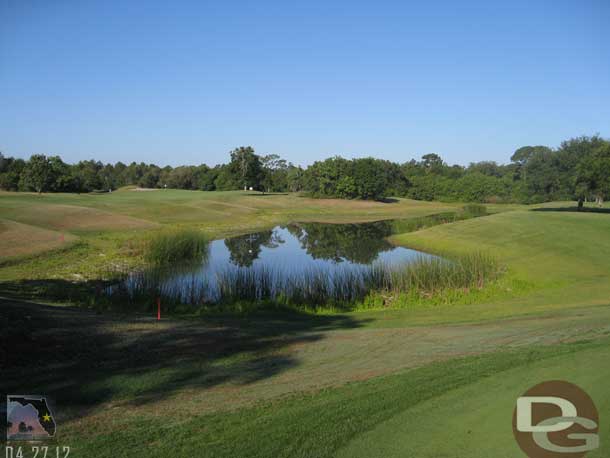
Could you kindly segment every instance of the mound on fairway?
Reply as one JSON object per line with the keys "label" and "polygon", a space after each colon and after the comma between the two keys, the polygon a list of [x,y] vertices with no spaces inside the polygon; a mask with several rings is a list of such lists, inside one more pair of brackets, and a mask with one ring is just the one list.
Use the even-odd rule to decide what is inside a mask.
{"label": "mound on fairway", "polygon": [[45,204],[43,205],[33,205],[20,208],[17,214],[13,215],[14,219],[24,223],[61,230],[99,231],[108,230],[142,229],[154,227],[155,223],[123,215],[80,206],[51,204]]}
{"label": "mound on fairway", "polygon": [[8,220],[0,220],[0,252],[4,260],[15,257],[24,256],[60,248],[66,247],[78,239],[74,235],[41,228]]}

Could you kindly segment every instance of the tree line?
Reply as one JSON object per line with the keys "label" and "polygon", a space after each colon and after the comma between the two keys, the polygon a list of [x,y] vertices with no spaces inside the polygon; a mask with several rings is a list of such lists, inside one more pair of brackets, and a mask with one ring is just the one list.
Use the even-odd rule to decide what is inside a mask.
{"label": "tree line", "polygon": [[58,156],[32,155],[29,160],[0,156],[0,189],[14,191],[55,192],[83,192],[108,191],[129,185],[151,188],[169,188],[207,191],[249,189],[265,192],[305,192],[314,197],[381,200],[392,196],[426,200],[483,202],[511,202],[534,203],[556,200],[594,200],[599,203],[610,197],[610,142],[596,135],[569,139],[556,148],[545,146],[525,146],[516,150],[507,165],[489,161],[476,162],[466,166],[446,164],[438,154],[426,154],[419,160],[412,160],[401,164],[373,158],[346,159],[338,156],[315,162],[306,169],[288,162],[277,155],[257,155],[252,147],[240,147],[230,152],[229,163],[210,167],[204,164],[196,166],[160,167],[154,164],[134,163],[105,164],[94,160],[81,161],[75,164],[67,164]]}

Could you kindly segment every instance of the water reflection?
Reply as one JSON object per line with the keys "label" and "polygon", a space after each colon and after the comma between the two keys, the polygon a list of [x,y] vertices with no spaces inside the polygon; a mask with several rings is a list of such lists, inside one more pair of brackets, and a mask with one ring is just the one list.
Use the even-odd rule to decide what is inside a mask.
{"label": "water reflection", "polygon": [[300,241],[302,248],[314,259],[332,260],[336,263],[347,261],[362,264],[371,264],[383,252],[391,251],[395,248],[384,238],[391,234],[391,223],[384,221],[379,222],[356,224],[331,224],[309,223],[296,224],[288,226],[287,230]]}
{"label": "water reflection", "polygon": [[391,221],[359,224],[337,224],[301,223],[275,227],[273,229],[211,242],[206,263],[193,266],[181,265],[162,270],[145,271],[132,274],[121,288],[133,296],[148,291],[155,291],[184,303],[203,303],[220,301],[229,297],[262,297],[282,295],[289,291],[293,295],[304,292],[312,296],[311,291],[324,291],[319,299],[341,293],[341,297],[362,296],[370,287],[371,281],[380,281],[375,265],[390,267],[407,264],[420,257],[430,257],[422,252],[392,245],[384,238],[392,233]]}
{"label": "water reflection", "polygon": [[230,253],[230,261],[235,265],[241,267],[250,267],[259,256],[263,247],[271,249],[276,248],[284,242],[280,234],[274,230],[266,231],[229,238],[224,240],[224,244]]}

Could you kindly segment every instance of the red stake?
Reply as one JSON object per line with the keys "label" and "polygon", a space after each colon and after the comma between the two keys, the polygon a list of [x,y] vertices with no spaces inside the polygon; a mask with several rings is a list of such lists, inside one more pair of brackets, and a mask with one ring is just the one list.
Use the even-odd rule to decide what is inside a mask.
{"label": "red stake", "polygon": [[161,318],[161,302],[159,296],[157,299],[157,320],[160,320]]}

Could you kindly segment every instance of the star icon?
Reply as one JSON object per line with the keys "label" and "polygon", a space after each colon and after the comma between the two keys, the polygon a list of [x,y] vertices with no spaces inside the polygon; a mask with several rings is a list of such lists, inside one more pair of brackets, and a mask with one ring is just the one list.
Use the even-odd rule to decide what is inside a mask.
{"label": "star icon", "polygon": [[43,421],[48,422],[52,421],[51,420],[51,418],[48,412],[47,414],[43,416]]}

